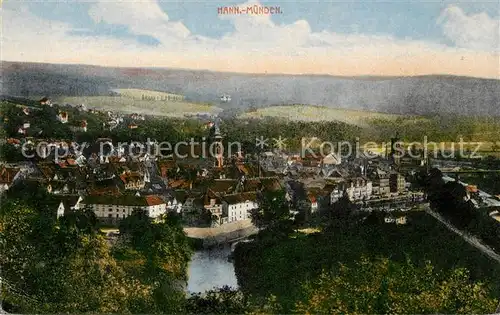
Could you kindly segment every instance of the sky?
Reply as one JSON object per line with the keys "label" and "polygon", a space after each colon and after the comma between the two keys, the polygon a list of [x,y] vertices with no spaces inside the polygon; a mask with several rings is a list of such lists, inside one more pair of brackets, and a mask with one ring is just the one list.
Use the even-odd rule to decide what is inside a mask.
{"label": "sky", "polygon": [[[460,75],[500,79],[500,5],[498,1],[473,2],[469,1],[323,1],[301,0],[262,1],[254,0],[244,1],[104,0],[94,1],[72,0],[19,1],[4,0],[2,7],[2,25],[1,60],[129,67],[164,67],[252,73],[321,74],[345,76],[371,75],[382,76],[405,76],[435,74]],[[242,12],[249,7],[275,8],[273,14],[219,14],[222,7],[239,7]]]}

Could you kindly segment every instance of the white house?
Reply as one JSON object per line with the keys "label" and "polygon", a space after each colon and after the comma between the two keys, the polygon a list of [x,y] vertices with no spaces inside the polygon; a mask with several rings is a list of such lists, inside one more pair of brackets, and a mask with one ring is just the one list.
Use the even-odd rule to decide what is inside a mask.
{"label": "white house", "polygon": [[166,202],[166,209],[173,212],[180,213],[182,209],[182,203],[179,201],[174,197]]}
{"label": "white house", "polygon": [[308,194],[308,199],[310,202],[311,212],[313,213],[317,211],[318,209],[318,204],[316,196],[315,196],[312,194]]}
{"label": "white house", "polygon": [[227,103],[231,101],[231,96],[227,94],[223,94],[220,98],[221,101],[225,103]]}
{"label": "white house", "polygon": [[372,195],[373,190],[372,183],[371,181],[366,178],[360,177],[358,177],[351,180],[348,187],[347,188],[347,193],[348,195],[351,200],[356,200],[369,199]]}
{"label": "white house", "polygon": [[57,210],[57,216],[58,218],[64,216],[67,212],[80,209],[80,205],[83,199],[81,196],[69,196],[65,197],[62,197]]}
{"label": "white house", "polygon": [[81,120],[83,121],[76,122],[76,124],[72,126],[71,125],[71,130],[75,131],[76,132],[87,132],[87,121],[85,120]]}
{"label": "white house", "polygon": [[68,121],[68,113],[64,111],[60,111],[58,115],[57,114],[56,119],[62,123],[67,123]]}
{"label": "white house", "polygon": [[225,195],[223,199],[223,212],[224,216],[222,221],[225,223],[248,219],[250,216],[250,211],[258,208],[257,197],[256,192],[246,192],[244,193],[235,194],[229,195]]}
{"label": "white house", "polygon": [[403,225],[407,223],[407,221],[406,216],[401,216],[396,218],[392,216],[388,216],[384,218],[384,222],[387,223],[394,223],[397,225]]}
{"label": "white house", "polygon": [[52,107],[52,103],[50,99],[46,97],[45,97],[40,100],[39,101],[40,104],[43,105],[47,105],[51,107]]}
{"label": "white house", "polygon": [[183,206],[183,202],[185,197],[185,193],[183,191],[179,191],[177,192],[170,192],[165,196],[166,206],[167,211],[171,212],[180,213],[182,212]]}
{"label": "white house", "polygon": [[330,195],[330,203],[333,204],[343,197],[344,193],[344,186],[340,184],[337,184],[332,191]]}
{"label": "white house", "polygon": [[145,211],[150,218],[157,218],[161,215],[166,213],[166,204],[160,197],[155,195],[141,196],[129,195],[115,196],[111,196],[87,196],[81,203],[83,207],[87,207],[93,210],[93,211],[99,219],[109,221],[114,223],[129,216],[136,209],[140,209]]}
{"label": "white house", "polygon": [[368,179],[364,177],[357,177],[338,183],[332,191],[330,199],[332,204],[336,202],[346,193],[348,197],[351,201],[358,201],[371,198],[373,191],[372,182]]}

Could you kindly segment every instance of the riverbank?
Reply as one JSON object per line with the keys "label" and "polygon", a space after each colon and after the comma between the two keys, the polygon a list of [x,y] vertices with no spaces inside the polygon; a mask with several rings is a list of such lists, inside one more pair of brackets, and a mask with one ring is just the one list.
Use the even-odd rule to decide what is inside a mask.
{"label": "riverbank", "polygon": [[243,220],[234,222],[227,223],[217,227],[208,228],[190,227],[185,227],[184,231],[187,235],[192,240],[196,247],[201,248],[199,247],[206,248],[223,244],[227,244],[234,241],[245,238],[258,232],[258,228],[254,226],[250,220]]}

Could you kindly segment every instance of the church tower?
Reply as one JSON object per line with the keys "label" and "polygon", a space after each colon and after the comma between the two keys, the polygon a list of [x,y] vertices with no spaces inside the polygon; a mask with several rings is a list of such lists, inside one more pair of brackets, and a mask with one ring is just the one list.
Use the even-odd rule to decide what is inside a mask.
{"label": "church tower", "polygon": [[216,167],[221,168],[223,167],[223,150],[222,137],[218,124],[214,124],[214,151],[216,159]]}

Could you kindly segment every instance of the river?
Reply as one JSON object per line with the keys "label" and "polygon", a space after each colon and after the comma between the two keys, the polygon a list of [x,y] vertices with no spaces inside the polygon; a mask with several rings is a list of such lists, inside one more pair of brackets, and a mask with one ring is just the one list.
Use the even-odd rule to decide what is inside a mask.
{"label": "river", "polygon": [[212,289],[215,287],[221,287],[226,285],[234,288],[238,287],[233,263],[228,261],[231,250],[229,245],[225,245],[225,246],[218,248],[196,251],[193,255],[188,270],[189,279],[188,280],[187,291],[191,293],[202,292]]}

